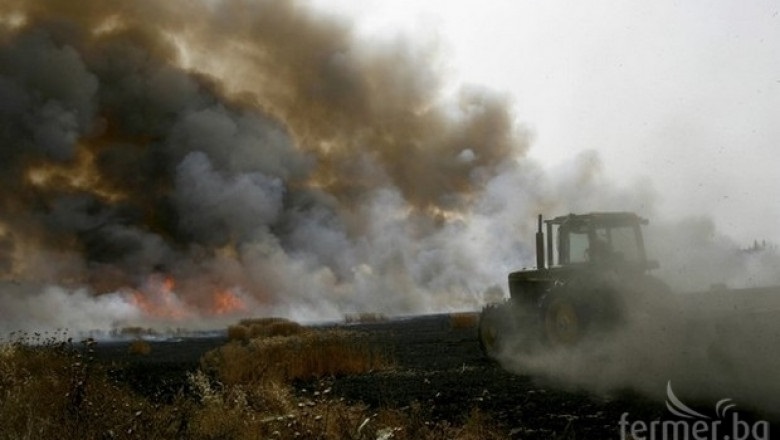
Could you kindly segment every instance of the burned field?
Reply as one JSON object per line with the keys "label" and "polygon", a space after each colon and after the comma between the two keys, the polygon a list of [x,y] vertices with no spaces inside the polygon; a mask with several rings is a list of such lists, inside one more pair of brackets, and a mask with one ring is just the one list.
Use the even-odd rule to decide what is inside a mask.
{"label": "burned field", "polygon": [[[650,421],[663,416],[663,403],[639,395],[628,390],[607,395],[600,395],[561,386],[548,379],[510,373],[482,356],[476,335],[476,326],[451,315],[432,315],[397,320],[341,325],[337,326],[361,333],[392,360],[392,367],[359,374],[346,374],[315,379],[298,379],[293,382],[293,392],[302,403],[309,404],[319,396],[326,396],[339,402],[367,406],[369,413],[388,409],[415,414],[427,425],[444,424],[456,427],[474,422],[475,417],[500,438],[614,438],[618,433],[618,422],[623,412],[629,412],[635,417]],[[198,369],[202,355],[228,342],[225,337],[205,337],[151,343],[152,352],[146,356],[129,353],[127,342],[100,343],[95,354],[101,363],[115,365],[113,377],[152,399],[173,400],[179,391],[188,389],[187,373]]]}
{"label": "burned field", "polygon": [[[40,345],[4,344],[0,359],[2,400],[0,404],[1,438],[46,438],[56,432],[59,438],[172,438],[451,439],[535,439],[624,438],[620,423],[627,418],[649,426],[653,421],[680,420],[668,412],[663,397],[643,395],[631,389],[615,389],[605,393],[564,385],[553,377],[537,374],[512,374],[483,356],[477,341],[476,316],[444,314],[313,327],[292,326],[300,331],[284,336],[261,336],[247,340],[229,340],[226,333],[162,340],[108,341],[79,344],[37,340]],[[777,430],[778,415],[740,405],[740,420],[767,421],[762,434]],[[711,414],[712,402],[683,393],[678,394],[694,411]]]}
{"label": "burned field", "polygon": [[566,389],[546,379],[510,373],[484,357],[477,342],[476,327],[463,327],[453,326],[449,315],[434,315],[397,322],[370,325],[370,330],[375,338],[393,349],[398,366],[395,370],[376,374],[338,378],[333,380],[333,391],[350,399],[361,400],[373,406],[407,406],[415,402],[430,410],[432,419],[453,421],[464,420],[472,411],[479,411],[491,420],[509,438],[614,438],[617,426],[615,422],[623,411],[630,411],[648,418],[660,417],[660,407],[649,400],[628,392],[622,395],[596,396],[585,391]]}

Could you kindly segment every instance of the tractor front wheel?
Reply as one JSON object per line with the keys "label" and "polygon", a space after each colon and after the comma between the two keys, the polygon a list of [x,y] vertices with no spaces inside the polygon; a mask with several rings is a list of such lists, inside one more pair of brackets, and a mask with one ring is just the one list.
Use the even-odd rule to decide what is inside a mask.
{"label": "tractor front wheel", "polygon": [[509,307],[505,304],[492,304],[483,308],[479,321],[478,332],[478,337],[481,349],[484,355],[492,360],[496,360],[500,353],[504,350],[511,326],[511,319]]}
{"label": "tractor front wheel", "polygon": [[580,307],[567,297],[563,296],[550,299],[543,311],[542,321],[547,342],[554,346],[570,346],[574,345],[580,341],[584,333],[586,322]]}
{"label": "tractor front wheel", "polygon": [[540,316],[544,338],[549,345],[560,347],[571,347],[596,334],[603,334],[611,332],[622,322],[623,306],[617,290],[608,286],[591,286],[586,283],[572,283],[568,285],[554,288],[547,292],[540,304]]}

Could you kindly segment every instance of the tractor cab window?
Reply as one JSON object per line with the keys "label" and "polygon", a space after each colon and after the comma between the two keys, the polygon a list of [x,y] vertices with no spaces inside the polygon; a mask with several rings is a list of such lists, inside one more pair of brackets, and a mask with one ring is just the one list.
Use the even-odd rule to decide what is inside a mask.
{"label": "tractor cab window", "polygon": [[588,261],[589,238],[586,231],[570,231],[568,235],[568,259],[567,263],[584,263]]}
{"label": "tractor cab window", "polygon": [[582,227],[568,227],[560,229],[558,248],[559,265],[593,262],[603,263],[620,261],[631,262],[640,262],[640,252],[636,228],[630,225],[624,226],[615,226],[590,228],[583,225]]}
{"label": "tractor cab window", "polygon": [[621,261],[628,262],[637,262],[639,259],[639,250],[637,240],[636,229],[631,226],[617,226],[613,227],[608,227],[594,228],[589,246],[586,252],[588,261],[601,262],[617,262]]}
{"label": "tractor cab window", "polygon": [[586,224],[574,222],[562,225],[558,229],[558,263],[561,265],[584,263],[588,262],[588,251],[590,240],[590,231]]}
{"label": "tractor cab window", "polygon": [[635,227],[631,226],[613,227],[605,231],[608,235],[612,256],[619,260],[630,262],[639,262],[640,258],[640,254],[638,242],[637,231]]}
{"label": "tractor cab window", "polygon": [[596,228],[591,235],[589,245],[585,252],[585,256],[588,261],[603,262],[611,258],[613,251],[610,241],[610,229],[604,228]]}

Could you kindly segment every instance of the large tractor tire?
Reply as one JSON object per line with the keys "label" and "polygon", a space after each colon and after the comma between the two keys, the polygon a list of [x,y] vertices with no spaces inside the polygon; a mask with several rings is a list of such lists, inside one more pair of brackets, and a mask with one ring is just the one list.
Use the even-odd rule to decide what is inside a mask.
{"label": "large tractor tire", "polygon": [[543,327],[543,332],[546,342],[553,346],[571,346],[576,344],[583,338],[589,322],[583,307],[567,295],[553,295],[546,300],[542,310],[541,320]]}
{"label": "large tractor tire", "polygon": [[607,286],[593,286],[586,283],[571,282],[564,286],[558,286],[550,290],[543,298],[540,305],[540,318],[544,342],[553,347],[569,347],[574,346],[597,334],[604,334],[615,330],[622,320],[623,312],[623,303],[617,290]]}
{"label": "large tractor tire", "polygon": [[481,348],[486,357],[497,361],[500,357],[532,352],[537,349],[540,344],[540,337],[538,316],[533,305],[518,304],[510,301],[504,303],[488,305],[483,309],[480,319],[478,330],[478,336]]}
{"label": "large tractor tire", "polygon": [[484,355],[493,360],[497,360],[498,356],[505,350],[507,341],[511,336],[511,308],[505,303],[503,304],[491,304],[484,307],[480,316],[478,330],[478,337],[481,349]]}

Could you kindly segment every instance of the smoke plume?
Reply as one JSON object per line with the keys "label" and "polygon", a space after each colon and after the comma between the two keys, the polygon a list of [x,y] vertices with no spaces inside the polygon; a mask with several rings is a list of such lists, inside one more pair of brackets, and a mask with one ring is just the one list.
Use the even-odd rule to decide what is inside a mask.
{"label": "smoke plume", "polygon": [[[483,291],[504,278],[506,269],[528,252],[522,239],[505,240],[540,206],[553,205],[545,194],[555,187],[536,165],[522,158],[530,140],[525,130],[514,122],[509,99],[488,90],[466,87],[454,99],[444,96],[434,48],[417,47],[406,41],[363,43],[352,37],[348,24],[310,11],[302,1],[152,2],[87,1],[78,3],[42,0],[0,2],[0,258],[6,287],[1,295],[3,327],[117,326],[134,319],[183,319],[232,312],[251,314],[278,313],[320,319],[363,310],[405,313],[476,306]],[[90,303],[79,309],[101,317],[71,320],[71,307],[58,307],[64,297],[72,304]]]}

